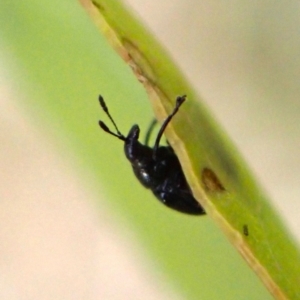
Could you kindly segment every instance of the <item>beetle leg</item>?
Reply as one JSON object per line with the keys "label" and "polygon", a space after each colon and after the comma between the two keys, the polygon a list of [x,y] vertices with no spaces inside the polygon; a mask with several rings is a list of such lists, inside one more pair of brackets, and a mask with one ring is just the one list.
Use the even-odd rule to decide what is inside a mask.
{"label": "beetle leg", "polygon": [[145,138],[145,142],[144,142],[146,146],[150,146],[149,145],[150,138],[154,128],[157,123],[157,120],[155,119],[153,119],[152,122],[151,122],[146,134]]}

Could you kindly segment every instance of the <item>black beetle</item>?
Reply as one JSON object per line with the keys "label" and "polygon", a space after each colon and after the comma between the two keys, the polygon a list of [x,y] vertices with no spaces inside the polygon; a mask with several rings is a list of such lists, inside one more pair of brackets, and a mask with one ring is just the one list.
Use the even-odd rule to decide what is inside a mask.
{"label": "black beetle", "polygon": [[171,146],[159,146],[159,143],[165,129],[178,110],[181,105],[185,100],[186,96],[177,97],[175,108],[172,113],[166,118],[161,127],[158,134],[153,148],[148,146],[150,136],[156,122],[155,120],[151,125],[146,136],[145,145],[141,144],[138,140],[140,130],[138,125],[133,125],[126,138],[120,131],[110,114],[102,96],[99,96],[99,102],[104,112],[106,113],[116,129],[116,133],[112,132],[101,120],[99,123],[100,127],[106,132],[124,141],[124,151],[127,158],[131,164],[135,175],[143,186],[150,189],[159,200],[167,206],[181,212],[193,215],[201,215],[206,213],[201,205],[196,201],[186,180],[177,156]]}

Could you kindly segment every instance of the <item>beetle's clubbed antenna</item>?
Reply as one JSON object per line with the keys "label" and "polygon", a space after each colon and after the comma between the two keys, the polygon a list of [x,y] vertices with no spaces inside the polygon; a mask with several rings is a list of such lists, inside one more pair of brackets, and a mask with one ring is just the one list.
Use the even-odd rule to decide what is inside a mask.
{"label": "beetle's clubbed antenna", "polygon": [[101,129],[110,134],[120,139],[121,140],[126,141],[126,139],[124,135],[120,132],[115,122],[111,116],[109,112],[105,102],[102,96],[100,94],[99,96],[99,101],[101,106],[103,110],[107,115],[111,121],[115,128],[117,132],[117,134],[113,132],[107,127],[105,123],[100,120],[99,123],[99,127],[100,125]]}
{"label": "beetle's clubbed antenna", "polygon": [[180,107],[186,99],[186,95],[181,96],[177,97],[175,107],[172,113],[166,118],[161,127],[157,136],[153,150],[153,157],[155,160],[157,149],[158,149],[160,140],[167,126],[171,120],[175,115],[178,111]]}

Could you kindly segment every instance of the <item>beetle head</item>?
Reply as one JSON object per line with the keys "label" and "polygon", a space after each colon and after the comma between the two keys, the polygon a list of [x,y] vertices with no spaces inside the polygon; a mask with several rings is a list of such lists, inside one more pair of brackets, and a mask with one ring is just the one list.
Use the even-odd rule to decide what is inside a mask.
{"label": "beetle head", "polygon": [[128,134],[125,141],[124,147],[124,151],[127,158],[130,162],[134,162],[139,156],[140,150],[142,146],[139,142],[138,140],[140,131],[139,126],[135,124],[136,125],[133,125]]}
{"label": "beetle head", "polygon": [[128,134],[126,138],[126,141],[127,143],[131,141],[137,141],[139,137],[140,130],[138,125],[134,124],[136,125],[133,125]]}

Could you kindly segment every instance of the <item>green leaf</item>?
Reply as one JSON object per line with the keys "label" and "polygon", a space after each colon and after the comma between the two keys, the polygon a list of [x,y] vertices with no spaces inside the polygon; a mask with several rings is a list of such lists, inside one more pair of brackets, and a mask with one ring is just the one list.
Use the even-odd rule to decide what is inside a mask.
{"label": "green leaf", "polygon": [[130,66],[140,82],[144,85],[150,99],[157,118],[162,121],[172,109],[176,95],[188,94],[188,101],[169,127],[166,132],[167,138],[179,157],[187,178],[195,196],[204,207],[210,217],[216,221],[230,240],[261,279],[276,299],[300,299],[299,284],[299,267],[300,257],[299,252],[280,220],[246,165],[232,144],[208,114],[199,97],[184,78],[174,63],[170,59],[164,50],[147,30],[125,9],[119,1],[113,0],[108,1],[102,0],[80,0],[113,47]]}

